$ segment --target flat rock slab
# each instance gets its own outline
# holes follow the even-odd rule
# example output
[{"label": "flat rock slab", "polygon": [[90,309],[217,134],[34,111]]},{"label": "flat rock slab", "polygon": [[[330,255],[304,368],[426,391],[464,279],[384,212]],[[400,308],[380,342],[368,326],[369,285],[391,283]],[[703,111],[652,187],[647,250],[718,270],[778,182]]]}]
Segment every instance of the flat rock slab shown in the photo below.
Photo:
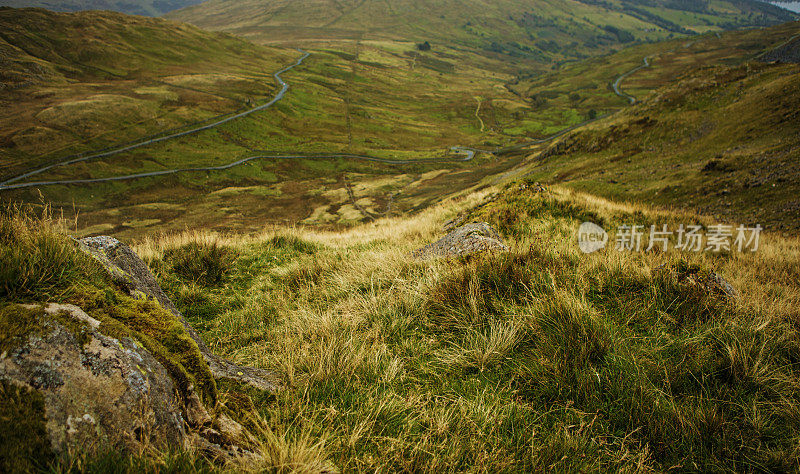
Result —
[{"label": "flat rock slab", "polygon": [[505,252],[509,250],[498,233],[487,222],[464,225],[449,233],[444,237],[437,241],[413,252],[412,256],[419,259],[424,259],[440,257],[464,257],[479,253],[492,251]]}]

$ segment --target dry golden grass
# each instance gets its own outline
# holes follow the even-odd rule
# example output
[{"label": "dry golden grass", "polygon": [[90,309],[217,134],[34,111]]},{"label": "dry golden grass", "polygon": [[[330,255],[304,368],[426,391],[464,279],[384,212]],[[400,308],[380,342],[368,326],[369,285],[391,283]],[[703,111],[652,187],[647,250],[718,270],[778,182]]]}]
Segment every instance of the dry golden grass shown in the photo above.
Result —
[{"label": "dry golden grass", "polygon": [[[281,375],[287,388],[276,401],[259,407],[265,419],[309,457],[306,466],[317,466],[321,455],[343,470],[486,471],[529,469],[651,471],[677,466],[687,469],[789,468],[798,464],[793,442],[800,404],[792,353],[800,353],[798,331],[800,241],[766,233],[754,254],[621,253],[611,249],[584,256],[574,237],[582,219],[599,220],[608,228],[623,223],[711,224],[713,220],[682,211],[653,209],[637,203],[617,203],[558,187],[535,195],[514,186],[488,189],[447,201],[407,218],[386,218],[337,233],[299,227],[270,229],[247,237],[192,231],[141,242],[135,248],[159,269],[167,251],[194,243],[231,247],[240,255],[238,267],[225,287],[191,290],[212,295],[213,317],[203,327],[214,349],[237,361],[269,368]],[[489,221],[503,231],[512,249],[510,256],[480,257],[466,261],[413,261],[409,252],[442,236],[441,225],[458,213]],[[731,302],[683,281],[681,267],[717,271],[734,285],[741,297]],[[160,276],[174,296],[188,283],[172,280],[168,271]],[[501,196],[480,209],[476,207],[496,192]],[[191,312],[196,306],[178,297],[179,305]],[[728,449],[735,444],[753,462]],[[324,451],[313,441],[325,439]]]}]

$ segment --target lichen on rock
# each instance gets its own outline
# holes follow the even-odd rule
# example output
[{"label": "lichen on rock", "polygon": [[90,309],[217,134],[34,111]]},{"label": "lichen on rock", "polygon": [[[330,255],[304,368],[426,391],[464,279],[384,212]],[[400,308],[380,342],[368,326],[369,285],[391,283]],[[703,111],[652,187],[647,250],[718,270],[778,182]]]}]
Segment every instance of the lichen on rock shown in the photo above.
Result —
[{"label": "lichen on rock", "polygon": [[85,455],[90,457],[111,451],[122,456],[139,455],[151,449],[202,452],[225,463],[233,457],[254,456],[255,439],[242,424],[243,416],[227,409],[217,387],[217,378],[229,378],[260,393],[276,388],[266,371],[239,366],[214,355],[161,289],[148,268],[130,248],[113,238],[97,238],[80,241],[68,237],[45,218],[16,215],[0,220],[0,254],[7,269],[0,294],[0,472],[27,472],[61,466]]},{"label": "lichen on rock", "polygon": [[502,240],[500,236],[488,223],[483,222],[464,225],[449,233],[445,237],[414,252],[413,257],[421,259],[440,257],[464,257],[478,253],[490,251],[505,252],[509,250]]},{"label": "lichen on rock", "polygon": [[697,265],[691,265],[681,262],[675,268],[681,283],[687,285],[700,289],[708,294],[716,296],[726,300],[737,300],[739,297],[738,291],[721,275],[713,270],[702,268]]},{"label": "lichen on rock", "polygon": [[25,330],[16,332],[14,340],[5,341],[0,359],[0,378],[6,390],[21,391],[42,401],[43,413],[38,414],[45,426],[49,450],[56,454],[105,446],[118,446],[129,451],[137,450],[146,445],[164,448],[188,447],[181,411],[181,401],[176,387],[167,370],[145,349],[132,338],[114,338],[100,332],[102,324],[75,306],[45,305],[9,305],[0,312],[0,317],[7,325],[14,318],[25,318]]},{"label": "lichen on rock", "polygon": [[198,347],[215,378],[229,379],[248,384],[259,389],[273,392],[277,390],[277,378],[269,372],[258,368],[239,365],[213,354],[208,346],[196,332],[161,288],[148,267],[129,246],[111,237],[102,236],[83,239],[78,242],[79,248],[99,261],[113,278],[116,283],[135,297],[143,295],[155,301],[162,307],[172,313],[181,323],[184,329]]}]

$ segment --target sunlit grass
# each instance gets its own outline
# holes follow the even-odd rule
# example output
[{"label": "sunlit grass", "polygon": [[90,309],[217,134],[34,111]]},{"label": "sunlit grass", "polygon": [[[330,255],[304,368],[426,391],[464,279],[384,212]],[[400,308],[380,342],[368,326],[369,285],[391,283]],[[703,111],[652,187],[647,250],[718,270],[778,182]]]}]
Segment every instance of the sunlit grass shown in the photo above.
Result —
[{"label": "sunlit grass", "polygon": [[[651,222],[674,222],[697,217],[682,211],[655,211],[636,203],[617,203],[563,189],[534,195],[513,187],[501,191],[501,198],[473,216],[507,228],[506,235],[513,250],[509,255],[479,257],[469,261],[412,261],[409,252],[440,235],[439,225],[460,209],[471,209],[494,189],[431,208],[411,218],[384,219],[340,233],[295,229],[237,239],[197,234],[199,240],[217,239],[239,251],[238,266],[228,285],[212,291],[222,309],[204,332],[216,350],[241,362],[267,367],[282,375],[286,388],[274,402],[258,406],[268,423],[286,426],[294,439],[325,439],[325,458],[341,469],[440,471],[473,468],[495,471],[507,469],[662,470],[674,465],[687,469],[746,469],[752,462],[778,470],[798,465],[793,445],[798,402],[794,362],[799,345],[794,309],[800,300],[796,271],[799,242],[768,234],[757,254],[723,256],[668,253],[623,254],[610,250],[587,256],[578,251],[573,232],[587,214],[611,225],[633,218]],[[738,301],[724,300],[683,281],[679,269],[687,261],[728,277],[742,296]],[[184,247],[194,239],[190,233],[143,245],[142,251],[163,259],[172,246]],[[515,223],[503,216],[509,208],[519,216]]]}]

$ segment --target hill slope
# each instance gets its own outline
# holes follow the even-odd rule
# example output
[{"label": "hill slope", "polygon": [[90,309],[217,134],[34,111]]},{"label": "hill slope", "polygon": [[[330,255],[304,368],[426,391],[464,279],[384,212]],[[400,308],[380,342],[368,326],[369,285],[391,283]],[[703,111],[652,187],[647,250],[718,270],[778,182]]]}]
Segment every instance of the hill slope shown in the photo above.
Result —
[{"label": "hill slope", "polygon": [[[385,213],[400,213],[422,208],[456,188],[469,187],[488,176],[506,170],[514,162],[482,156],[468,163],[450,147],[487,142],[489,146],[519,139],[482,127],[476,113],[486,109],[481,97],[502,99],[509,107],[491,111],[496,119],[510,121],[512,111],[528,107],[502,85],[511,77],[492,68],[497,64],[463,51],[450,50],[417,54],[413,43],[391,43],[315,49],[304,63],[283,76],[291,88],[272,108],[193,135],[53,169],[33,177],[30,181],[90,179],[227,165],[253,156],[300,155],[307,159],[258,159],[233,168],[168,175],[128,181],[51,186],[4,192],[0,197],[11,200],[36,201],[40,192],[56,207],[81,214],[81,226],[91,233],[102,231],[125,235],[190,226],[260,230],[267,222],[302,222],[326,225],[347,225]],[[240,105],[249,98],[260,104],[274,92],[273,72],[295,63],[302,53],[255,46],[222,34],[208,34],[191,27],[160,20],[111,15],[120,21],[106,31],[90,27],[110,14],[82,13],[70,15],[27,10],[32,20],[24,24],[12,21],[20,12],[10,11],[9,27],[20,46],[47,44],[29,55],[43,57],[90,79],[76,79],[74,91],[61,86],[57,76],[28,84],[22,71],[5,117],[8,132],[0,146],[8,158],[8,174],[14,176],[38,163],[65,161],[74,153],[99,149],[181,124],[176,113],[199,120],[208,118],[214,97],[235,99]],[[165,108],[174,107],[173,116],[135,109],[147,92]],[[582,117],[556,114],[543,120],[541,134]],[[157,36],[166,29],[198,33],[197,41]],[[88,35],[98,35],[85,44],[76,40],[82,33],[73,23],[88,22]],[[88,104],[84,95],[97,96],[97,82],[109,84],[109,93]],[[142,43],[142,47],[119,44],[118,29]],[[59,114],[61,101],[83,115]],[[22,59],[9,64],[8,70],[30,63],[39,67],[37,61]],[[347,154],[376,158],[368,160],[318,155]],[[164,50],[159,44],[178,40],[176,47]],[[471,60],[457,64],[449,52]],[[195,102],[176,101],[174,95],[193,98]],[[48,139],[38,139],[35,133],[44,128]],[[108,103],[113,100],[128,105],[124,110]],[[277,57],[286,61],[260,69],[265,62],[273,64]],[[84,67],[89,59],[102,71]],[[50,120],[47,128],[38,120],[39,115]],[[60,49],[66,50],[63,56],[47,55]],[[134,93],[134,101],[116,98]],[[59,94],[75,94],[76,101]],[[58,46],[65,35],[69,42]],[[136,81],[148,82],[143,89]]]},{"label": "hill slope", "polygon": [[236,1],[213,0],[171,13],[168,17],[192,23],[208,29],[229,31],[258,41],[285,42],[327,39],[388,39],[463,45],[482,50],[487,53],[531,58],[540,62],[556,61],[590,55],[636,40],[659,40],[671,35],[745,26],[769,25],[794,18],[790,12],[761,2],[745,0],[710,2],[697,2],[628,0],[611,2],[563,0],[501,0],[492,2],[443,0],[431,1],[407,0],[341,2],[332,0],[282,0],[272,1],[252,0]]},{"label": "hill slope", "polygon": [[[136,249],[149,263],[162,286],[216,354],[278,374],[283,389],[275,398],[218,380],[217,410],[243,422],[256,438],[246,446],[258,456],[243,456],[235,466],[214,467],[201,453],[142,454],[132,458],[113,450],[96,458],[90,450],[56,460],[34,449],[16,449],[16,457],[28,452],[41,461],[91,471],[142,472],[144,465],[155,471],[299,471],[442,472],[457,471],[658,472],[667,471],[796,471],[800,466],[798,414],[800,410],[798,305],[800,301],[800,241],[762,234],[758,252],[619,252],[610,247],[589,256],[580,252],[575,237],[579,224],[589,218],[611,231],[621,225],[712,224],[700,216],[612,202],[563,190],[518,183],[441,203],[411,218],[385,219],[344,232],[330,233],[289,228],[245,238],[192,232],[142,243]],[[78,305],[103,324],[142,324],[123,311],[130,303],[108,279],[94,278],[65,236],[54,236],[35,221],[25,226],[0,213],[0,268],[25,270],[0,272],[0,304],[58,302]],[[510,253],[449,260],[413,260],[409,252],[442,236],[441,225],[457,213],[495,225],[511,248]],[[8,342],[24,329],[10,312],[0,312],[0,329]],[[173,350],[185,346],[169,343],[174,331],[150,331],[149,348],[155,342]],[[730,281],[739,297],[733,298],[707,283],[715,273]],[[14,423],[3,427],[25,448],[35,439]],[[4,414],[24,406],[24,396],[6,400]]]},{"label": "hill slope", "polygon": [[16,8],[33,7],[46,9],[61,12],[73,12],[85,10],[110,10],[134,15],[159,16],[171,11],[199,3],[203,0],[0,0],[0,6],[6,6]]},{"label": "hill slope", "polygon": [[296,58],[297,52],[253,45],[225,34],[205,32],[194,27],[163,20],[105,12],[55,13],[39,9],[5,9],[0,9],[0,50],[3,59],[0,71],[3,111],[0,115],[0,175],[10,175],[60,156],[122,142],[239,109],[271,95],[277,87],[271,74]]},{"label": "hill slope", "polygon": [[[466,155],[452,155],[449,147],[461,145],[487,150],[550,136],[595,114],[604,115],[629,106],[628,99],[616,95],[609,85],[650,58],[652,66],[623,77],[622,90],[640,99],[687,73],[703,79],[710,65],[741,65],[798,33],[796,23],[634,46],[615,54],[572,63],[546,74],[514,78],[492,68],[502,63],[455,47],[419,53],[412,42],[366,40],[311,50],[311,57],[284,77],[292,88],[273,108],[191,136],[42,172],[27,181],[85,180],[187,169],[196,171],[114,182],[64,184],[3,191],[2,199],[32,202],[43,198],[69,215],[80,214],[79,227],[86,236],[102,232],[122,237],[201,226],[218,230],[258,231],[266,224],[290,222],[329,227],[349,225],[383,216],[416,212],[454,193],[529,172],[548,182],[564,181],[603,196],[641,199],[664,205],[682,205],[727,218],[773,226],[792,225],[783,209],[792,209],[794,187],[790,165],[783,167],[768,200],[732,200],[741,191],[719,180],[731,173],[699,172],[719,154],[742,144],[755,154],[774,149],[784,150],[767,166],[742,163],[741,172],[765,176],[792,154],[776,140],[795,143],[789,131],[766,106],[791,101],[793,96],[767,96],[757,87],[742,86],[738,96],[725,98],[728,110],[708,105],[709,120],[727,128],[704,134],[710,124],[696,123],[698,112],[687,122],[681,109],[663,104],[652,112],[654,130],[659,129],[657,152],[637,134],[620,141],[614,125],[622,123],[637,131],[639,116],[626,114],[603,119],[587,129],[573,132],[574,148],[545,150],[548,144],[538,144],[531,151],[499,155],[478,152],[473,161],[458,161]],[[194,42],[175,49],[200,60],[180,68],[214,67],[201,61],[206,53],[243,69],[233,77],[204,71],[177,75],[147,48],[116,46],[113,54],[86,54],[103,70],[130,64],[130,80],[85,67],[76,55],[48,59],[61,65],[62,82],[73,82],[64,71],[88,75],[71,89],[33,84],[13,92],[20,102],[9,102],[8,131],[0,151],[9,157],[9,169],[23,169],[82,150],[93,150],[159,129],[159,121],[178,125],[235,107],[251,97],[264,98],[275,89],[270,73],[295,61],[300,53],[264,50],[271,71],[258,70],[261,58],[252,58],[251,67],[234,64],[260,48],[226,37],[212,45],[236,45],[230,53],[210,47],[196,52]],[[144,78],[150,82],[132,98],[157,98],[170,114],[160,117],[139,112],[142,122],[125,123],[138,109],[119,97]],[[96,113],[102,120],[87,120],[86,114],[71,122],[47,101],[52,98],[72,104],[67,97],[47,95],[70,90],[82,98],[72,110]],[[701,131],[687,146],[696,152],[692,156],[680,155],[671,126]],[[18,28],[27,48],[34,48],[38,41],[57,41],[30,24]],[[595,136],[610,143],[605,155],[594,153],[583,143]],[[158,68],[166,67],[164,77],[137,66],[139,50]],[[792,67],[753,65],[751,73],[775,71],[791,76]],[[106,79],[112,93],[96,97],[97,74]],[[24,104],[31,121],[18,121],[14,106]],[[197,171],[230,164],[253,157],[262,157],[228,169]],[[101,135],[81,135],[86,124],[108,132]],[[751,124],[737,123],[731,111],[750,117]],[[744,129],[762,130],[764,140],[755,140]],[[693,163],[672,177],[672,165]],[[660,169],[647,171],[648,159],[661,164]],[[55,42],[37,54],[44,55],[59,48]],[[128,107],[101,107],[111,99]],[[368,160],[329,155],[344,154],[372,157]],[[625,154],[641,148],[636,159]],[[718,80],[719,92],[730,85]],[[39,141],[36,132],[53,138]],[[671,194],[662,188],[678,185]],[[179,94],[179,104],[167,92]],[[46,128],[39,119],[51,120]]]},{"label": "hill slope", "polygon": [[[532,155],[533,163],[527,172],[542,181],[566,183],[575,188],[611,198],[633,199],[661,205],[689,208],[724,219],[759,224],[772,228],[796,232],[800,225],[797,219],[800,172],[797,161],[800,145],[797,127],[800,122],[800,64],[766,64],[758,60],[730,57],[681,69],[676,66],[688,64],[690,55],[708,58],[722,53],[713,46],[718,40],[710,37],[705,44],[696,44],[690,50],[677,49],[654,58],[652,70],[645,69],[628,78],[624,85],[639,96],[639,103],[615,116],[568,135],[543,152]],[[778,34],[772,41],[800,34],[800,23],[790,23],[771,30],[733,33],[721,42],[737,41],[742,47],[755,40],[762,41],[771,33]],[[677,80],[647,93],[647,87],[664,80],[657,77],[669,70],[678,76]]]}]

